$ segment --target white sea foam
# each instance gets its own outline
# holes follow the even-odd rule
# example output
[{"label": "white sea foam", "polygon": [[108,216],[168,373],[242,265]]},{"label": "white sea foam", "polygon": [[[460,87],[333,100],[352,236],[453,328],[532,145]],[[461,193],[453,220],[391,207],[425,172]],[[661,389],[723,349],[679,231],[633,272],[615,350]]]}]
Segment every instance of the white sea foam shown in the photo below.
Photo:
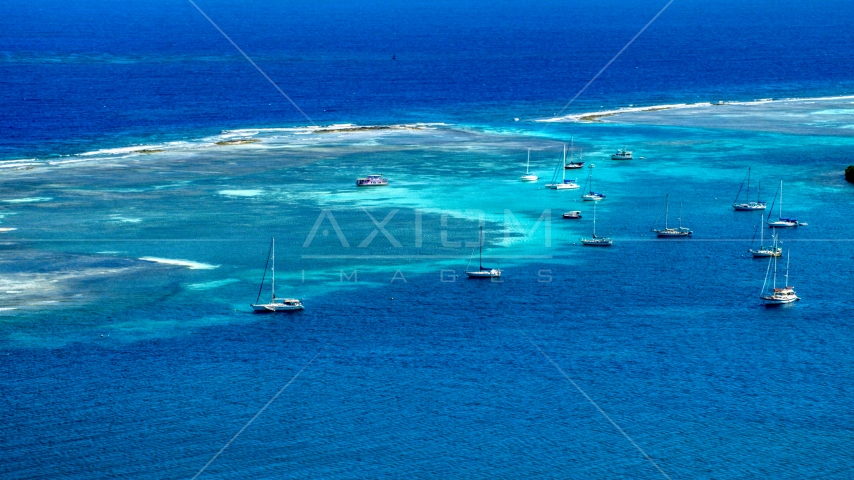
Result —
[{"label": "white sea foam", "polygon": [[0,169],[6,168],[13,169],[25,168],[34,167],[42,165],[42,163],[37,162],[36,159],[19,159],[21,160],[16,160],[0,161]]},{"label": "white sea foam", "polygon": [[597,111],[574,114],[535,120],[538,122],[577,122],[586,117],[608,117],[621,114],[628,113],[650,112],[663,110],[680,109],[700,108],[714,106],[719,106],[734,105],[745,106],[790,103],[809,103],[825,101],[836,101],[854,99],[852,95],[844,96],[816,97],[774,99],[768,98],[758,99],[751,101],[702,102],[689,104],[685,103],[673,104],[666,104],[637,107],[631,107],[609,110]]},{"label": "white sea foam", "polygon": [[263,195],[264,191],[259,189],[244,189],[242,190],[238,189],[233,190],[222,190],[217,193],[224,196],[243,197],[253,197]]},{"label": "white sea foam", "polygon": [[233,283],[239,282],[238,279],[229,278],[229,279],[218,280],[188,285],[187,288],[191,290],[201,291],[213,289]]},{"label": "white sea foam", "polygon": [[8,199],[2,200],[2,202],[15,204],[44,202],[51,201],[53,197],[27,197],[29,198]]},{"label": "white sea foam", "polygon": [[212,265],[193,261],[177,259],[168,259],[156,257],[140,257],[139,260],[163,264],[188,267],[186,268],[197,270],[206,270],[218,268],[220,265]]},{"label": "white sea foam", "polygon": [[125,223],[139,223],[142,221],[140,218],[126,217],[119,215],[110,215],[110,221],[114,222]]}]

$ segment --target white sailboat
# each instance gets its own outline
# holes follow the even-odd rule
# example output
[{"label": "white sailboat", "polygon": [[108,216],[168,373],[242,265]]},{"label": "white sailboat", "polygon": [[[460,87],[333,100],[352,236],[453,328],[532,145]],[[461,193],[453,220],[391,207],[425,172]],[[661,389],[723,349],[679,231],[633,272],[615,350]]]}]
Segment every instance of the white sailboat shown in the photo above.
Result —
[{"label": "white sailboat", "polygon": [[743,181],[732,207],[737,211],[748,211],[765,210],[766,206],[766,203],[760,200],[761,188],[761,182],[760,185],[757,196],[757,201],[752,202],[749,200],[750,180],[750,176],[751,168],[749,168],[746,179],[747,186],[745,202],[739,204],[738,200],[741,192],[746,182]]},{"label": "white sailboat", "polygon": [[556,184],[555,189],[560,190],[570,190],[579,189],[580,187],[575,180],[566,180],[566,170],[567,150],[566,145],[564,145],[563,168],[561,168],[562,178],[560,183]]},{"label": "white sailboat", "polygon": [[592,238],[581,238],[582,245],[589,246],[598,246],[609,247],[613,245],[613,240],[607,237],[597,237],[596,232],[596,204],[594,202],[593,231]]},{"label": "white sailboat", "polygon": [[[771,221],[769,216],[767,224],[768,224],[769,228],[776,228],[795,227],[799,226],[799,222],[794,218],[784,218],[782,215],[783,193],[782,186],[783,188],[783,183],[781,179],[779,190],[780,203],[778,219],[777,221]],[[773,209],[773,201],[772,203],[772,211]],[[776,194],[775,196],[775,202],[776,200]]]},{"label": "white sailboat", "polygon": [[586,182],[584,187],[589,188],[588,192],[582,195],[583,201],[600,201],[605,198],[605,195],[600,193],[593,191],[593,168],[595,168],[595,164],[589,164],[589,170],[590,170],[587,182]]},{"label": "white sailboat", "polygon": [[254,312],[259,313],[267,313],[285,311],[301,310],[305,308],[299,299],[277,299],[275,295],[275,239],[273,238],[271,242],[270,255],[268,255],[268,263],[271,263],[271,298],[269,303],[259,303],[266,275],[267,267],[265,263],[265,269],[258,295],[254,304],[250,304]]},{"label": "white sailboat", "polygon": [[537,181],[539,177],[536,175],[530,174],[529,170],[530,162],[530,149],[528,149],[528,156],[526,168],[526,174],[520,177],[521,181],[526,182],[532,182]]},{"label": "white sailboat", "polygon": [[683,237],[691,236],[693,232],[689,228],[682,227],[681,220],[682,213],[681,212],[682,207],[680,203],[679,228],[668,227],[669,207],[669,193],[666,197],[666,205],[665,224],[664,229],[657,229],[653,228],[652,231],[656,233],[658,237],[664,238]]},{"label": "white sailboat", "polygon": [[[769,264],[762,290],[760,297],[766,305],[778,305],[792,303],[801,299],[796,294],[792,286],[789,286],[789,254],[787,254],[786,277],[785,287],[779,288],[776,287],[777,267],[777,257],[773,257],[769,260]],[[765,292],[765,288],[767,284],[768,275],[772,262],[774,266],[773,283],[771,292]]]},{"label": "white sailboat", "polygon": [[782,248],[777,246],[777,236],[775,233],[773,237],[774,239],[773,246],[764,246],[764,228],[761,227],[761,224],[764,223],[764,218],[760,217],[760,229],[761,234],[760,245],[758,249],[748,249],[754,258],[777,257],[782,256]]},{"label": "white sailboat", "polygon": [[465,272],[469,278],[497,278],[501,276],[501,271],[498,269],[482,267],[482,249],[484,241],[483,232],[483,227],[480,227],[479,238],[479,245],[480,249],[479,258],[479,270],[469,271],[469,266],[471,262],[471,256]]}]

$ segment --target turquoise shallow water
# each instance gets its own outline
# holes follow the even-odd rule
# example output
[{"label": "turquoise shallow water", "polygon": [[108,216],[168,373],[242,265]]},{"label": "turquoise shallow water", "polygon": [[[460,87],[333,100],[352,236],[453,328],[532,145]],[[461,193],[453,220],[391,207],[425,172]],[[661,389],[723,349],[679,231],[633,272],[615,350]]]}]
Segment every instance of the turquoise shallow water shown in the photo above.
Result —
[{"label": "turquoise shallow water", "polygon": [[[312,133],[303,129],[244,131],[167,146],[159,153],[112,152],[30,161],[3,168],[0,228],[16,228],[3,234],[0,328],[4,398],[0,471],[7,478],[116,476],[191,477],[311,358],[320,355],[204,473],[212,477],[367,478],[393,476],[660,478],[661,474],[538,352],[536,343],[673,478],[845,478],[851,470],[851,329],[847,309],[852,269],[850,211],[854,191],[840,176],[851,150],[851,136],[794,134],[782,126],[776,131],[693,127],[683,119],[664,120],[675,125],[521,123],[510,127],[444,126],[348,133]],[[792,256],[791,279],[803,300],[787,308],[765,309],[757,301],[767,263],[746,257],[760,218],[732,211],[730,206],[749,165],[769,203],[780,180],[785,180],[785,211],[810,225],[780,234]],[[580,192],[543,190],[568,139],[595,165],[596,188],[608,196],[597,208],[597,231],[616,239],[611,250],[586,249],[576,244],[592,230],[590,206],[580,201]],[[262,316],[250,314],[271,235],[277,238],[277,291],[304,299],[307,309],[294,315]],[[695,235],[691,240],[657,241],[649,233],[667,194]],[[486,262],[505,270],[502,283],[467,281],[462,276],[483,218]],[[383,189],[355,189],[356,176],[383,172],[392,183]],[[618,164],[604,156],[624,144],[646,159]],[[520,183],[528,147],[539,183]],[[215,147],[216,140],[253,136],[261,143]],[[349,246],[344,247],[328,216],[316,223],[324,210],[331,213]],[[582,221],[564,221],[560,212],[582,209]],[[396,211],[383,227],[399,246],[374,227]]]}]

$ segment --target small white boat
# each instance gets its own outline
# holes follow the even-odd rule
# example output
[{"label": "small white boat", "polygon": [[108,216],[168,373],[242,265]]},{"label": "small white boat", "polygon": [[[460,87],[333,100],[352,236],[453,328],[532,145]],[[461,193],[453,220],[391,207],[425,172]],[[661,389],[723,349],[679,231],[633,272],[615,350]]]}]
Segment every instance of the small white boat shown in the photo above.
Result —
[{"label": "small white boat", "polygon": [[750,174],[751,170],[749,167],[746,179],[747,188],[745,201],[740,203],[739,200],[740,194],[745,185],[745,181],[743,181],[732,207],[737,211],[750,211],[765,210],[767,204],[759,199],[761,194],[761,182],[758,191],[756,201],[750,201],[749,197],[750,181]]},{"label": "small white boat", "polygon": [[[769,306],[787,304],[800,300],[796,294],[793,287],[788,285],[789,281],[789,257],[787,254],[786,279],[786,286],[779,288],[776,287],[777,268],[777,257],[774,257],[769,260],[768,270],[766,270],[766,277],[763,286],[763,292],[759,295],[765,305]],[[774,270],[772,290],[769,292],[765,292],[765,287],[767,284],[768,275],[772,262],[774,266]]]},{"label": "small white boat", "polygon": [[[769,228],[779,228],[796,227],[801,225],[796,218],[786,218],[782,217],[783,191],[782,192],[783,183],[781,179],[779,190],[780,203],[778,220],[772,222],[769,215],[768,224]],[[773,211],[773,201],[771,209]],[[775,196],[775,202],[776,200],[776,194]]]},{"label": "small white boat", "polygon": [[501,276],[501,270],[493,268],[486,268],[482,266],[482,249],[484,241],[483,232],[483,227],[480,227],[479,238],[479,266],[478,270],[469,271],[469,266],[471,262],[471,257],[470,255],[469,265],[467,265],[465,272],[469,278],[497,278]]},{"label": "small white boat", "polygon": [[589,190],[584,194],[582,196],[583,201],[600,201],[605,198],[604,194],[593,191],[593,168],[595,168],[595,164],[590,164],[588,168],[589,168],[589,174],[587,182],[585,184],[586,189],[589,185]]},{"label": "small white boat", "polygon": [[356,185],[359,187],[367,187],[388,186],[388,180],[384,178],[382,174],[372,174],[367,176],[364,178],[360,178],[356,180]]},{"label": "small white boat", "polygon": [[270,255],[268,255],[268,262],[271,263],[271,299],[269,303],[259,303],[261,294],[263,287],[267,269],[265,264],[265,270],[256,300],[251,306],[256,313],[267,313],[285,311],[302,310],[304,307],[300,300],[289,298],[280,299],[275,297],[275,239],[273,238],[271,244]]},{"label": "small white boat", "polygon": [[533,182],[537,181],[539,177],[536,175],[530,174],[529,170],[530,162],[530,149],[528,149],[528,158],[526,168],[526,174],[520,177],[521,181],[526,182]]},{"label": "small white boat", "polygon": [[562,218],[567,219],[580,219],[582,218],[581,211],[570,211],[562,214]]},{"label": "small white boat", "polygon": [[583,246],[594,246],[609,247],[613,245],[613,240],[609,238],[605,237],[598,237],[596,234],[596,204],[594,204],[593,231],[592,238],[581,238],[580,240]]},{"label": "small white boat", "polygon": [[631,160],[633,159],[632,152],[624,149],[619,149],[616,153],[611,155],[611,159],[614,160]]},{"label": "small white boat", "polygon": [[652,231],[656,233],[658,237],[663,238],[688,237],[694,233],[689,229],[681,226],[681,204],[680,208],[679,227],[668,227],[669,207],[669,193],[666,197],[666,204],[665,225],[663,229],[657,229],[653,228]]},{"label": "small white boat", "polygon": [[777,246],[777,237],[775,233],[773,246],[764,246],[764,228],[761,227],[761,224],[764,223],[764,218],[761,217],[760,222],[760,229],[761,234],[760,245],[758,249],[749,249],[749,253],[755,258],[780,257],[782,254],[782,248]]}]

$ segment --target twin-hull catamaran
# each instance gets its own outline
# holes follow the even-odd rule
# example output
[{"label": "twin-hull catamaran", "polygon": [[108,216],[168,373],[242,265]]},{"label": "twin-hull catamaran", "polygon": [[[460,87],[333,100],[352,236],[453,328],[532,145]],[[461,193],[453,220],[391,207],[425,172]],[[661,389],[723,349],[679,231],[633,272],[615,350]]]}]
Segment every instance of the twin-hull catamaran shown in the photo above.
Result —
[{"label": "twin-hull catamaran", "polygon": [[268,255],[268,262],[271,263],[271,299],[269,303],[259,303],[263,287],[267,269],[265,264],[265,270],[256,300],[251,306],[256,313],[267,313],[285,311],[302,310],[304,307],[300,300],[291,298],[279,299],[275,297],[275,239],[273,238],[271,242],[270,255]]}]

